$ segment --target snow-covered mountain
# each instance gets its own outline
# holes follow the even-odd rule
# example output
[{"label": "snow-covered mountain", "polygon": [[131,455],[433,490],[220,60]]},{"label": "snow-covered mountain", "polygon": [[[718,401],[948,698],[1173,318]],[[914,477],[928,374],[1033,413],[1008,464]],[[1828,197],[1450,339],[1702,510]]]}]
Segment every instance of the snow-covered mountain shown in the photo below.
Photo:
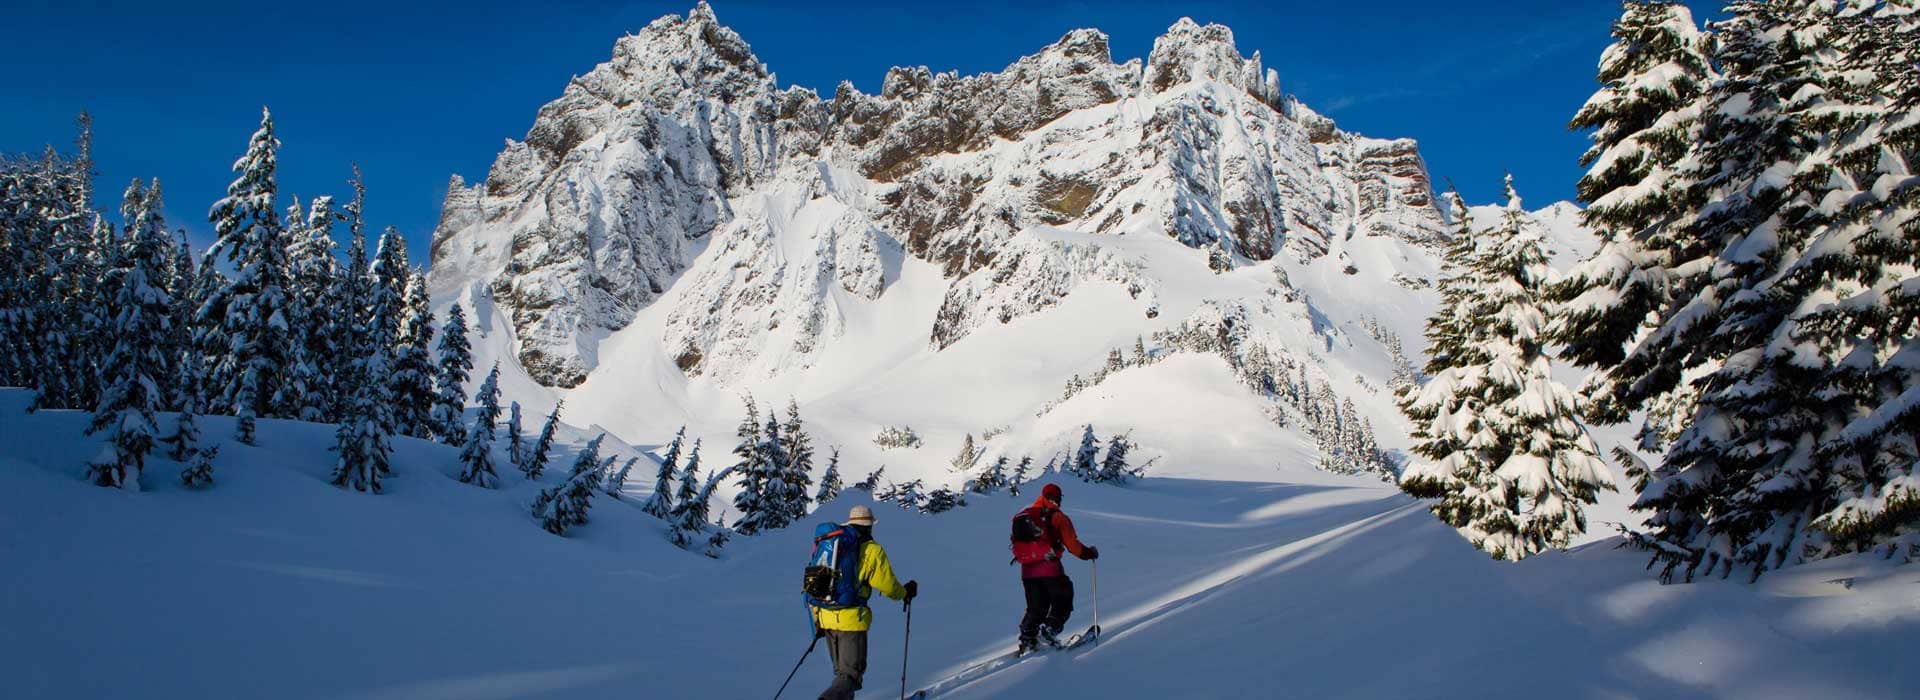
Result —
[{"label": "snow-covered mountain", "polygon": [[[1233,444],[1249,465],[1316,458],[1282,404],[1235,387],[1245,366],[1281,368],[1353,404],[1389,449],[1405,442],[1385,386],[1400,361],[1388,349],[1396,338],[1415,359],[1448,225],[1415,142],[1353,135],[1285,94],[1258,54],[1243,56],[1228,28],[1179,20],[1142,60],[1114,63],[1105,34],[1079,29],[1000,72],[971,76],[896,67],[875,96],[842,83],[831,98],[780,83],[704,2],[686,16],[666,16],[616,43],[612,59],[568,83],[562,96],[543,108],[523,141],[509,141],[483,183],[453,182],[433,245],[432,284],[440,303],[470,304],[483,336],[478,352],[507,366],[509,394],[536,405],[566,397],[570,421],[597,424],[632,441],[658,440],[683,422],[716,439],[727,433],[743,394],[778,402],[790,396],[861,464],[943,465],[966,434],[996,434],[991,452],[1045,457],[1082,423],[1133,435],[1153,455],[1172,457]],[[879,450],[869,438],[883,425],[915,425],[929,446],[909,454]],[[1208,359],[1132,364],[1102,373],[1109,353],[1140,345],[1158,359],[1186,350]],[[1569,206],[1540,212],[1568,253],[1584,245]]]}]

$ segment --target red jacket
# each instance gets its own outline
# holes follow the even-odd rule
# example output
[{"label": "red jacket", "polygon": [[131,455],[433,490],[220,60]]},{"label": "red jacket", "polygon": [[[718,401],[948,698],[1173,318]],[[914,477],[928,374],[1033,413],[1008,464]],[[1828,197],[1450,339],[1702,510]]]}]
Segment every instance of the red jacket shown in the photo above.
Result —
[{"label": "red jacket", "polygon": [[1039,562],[1021,565],[1022,579],[1060,577],[1066,576],[1065,571],[1059,559],[1062,552],[1069,552],[1083,560],[1087,559],[1085,546],[1078,539],[1071,519],[1054,504],[1042,497],[1036,499],[1032,507],[1053,509],[1047,527],[1054,535],[1054,558]]}]

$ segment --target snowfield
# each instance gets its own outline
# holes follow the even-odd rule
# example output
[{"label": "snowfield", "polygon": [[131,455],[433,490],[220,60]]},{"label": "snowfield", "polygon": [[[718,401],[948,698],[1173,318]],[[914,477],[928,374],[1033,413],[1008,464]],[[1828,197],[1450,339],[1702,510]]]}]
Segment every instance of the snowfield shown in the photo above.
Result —
[{"label": "snowfield", "polygon": [[[171,480],[177,465],[156,459],[138,493],[96,488],[78,478],[91,440],[75,440],[84,416],[66,412],[22,413],[27,393],[0,392],[0,563],[0,673],[12,698],[768,698],[809,641],[796,587],[811,527],[734,540],[718,561],[670,547],[663,524],[639,512],[639,485],[624,499],[596,498],[590,523],[561,538],[542,531],[526,510],[537,488],[509,470],[499,491],[458,484],[454,449],[399,438],[387,494],[372,496],[327,486],[331,427],[262,420],[259,448],[223,445],[213,490],[185,491]],[[953,698],[1327,698],[1483,697],[1680,698],[1902,698],[1920,694],[1909,656],[1920,642],[1920,600],[1913,570],[1852,557],[1776,572],[1755,585],[1718,581],[1664,587],[1639,568],[1643,558],[1606,540],[1517,564],[1494,563],[1392,488],[1367,478],[1333,476],[1278,459],[1259,476],[1246,467],[1214,468],[1226,449],[1189,453],[1161,475],[1124,488],[1066,482],[1066,506],[1087,541],[1102,548],[1098,606],[1106,634],[1096,648],[1031,659],[942,696]],[[1007,518],[1028,500],[1000,493],[937,517],[878,504],[877,534],[902,576],[919,580],[908,681],[916,689],[1011,647],[1022,600],[1004,545]],[[896,603],[878,600],[865,699],[897,696],[904,620]],[[786,697],[811,698],[830,677],[824,652],[814,652]],[[1071,629],[1093,622],[1093,574],[1084,562],[1070,563],[1079,593]],[[853,491],[825,508],[832,516],[868,499]],[[231,419],[205,418],[207,436],[229,434]],[[1115,393],[1149,391],[1114,379]]]}]

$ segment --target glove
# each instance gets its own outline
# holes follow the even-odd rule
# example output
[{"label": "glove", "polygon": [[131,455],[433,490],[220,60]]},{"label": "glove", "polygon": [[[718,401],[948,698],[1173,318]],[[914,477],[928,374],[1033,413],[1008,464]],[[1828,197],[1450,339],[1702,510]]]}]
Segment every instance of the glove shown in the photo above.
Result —
[{"label": "glove", "polygon": [[917,595],[918,589],[917,580],[910,580],[905,585],[905,601],[912,601]]},{"label": "glove", "polygon": [[1084,546],[1084,559],[1091,561],[1099,559],[1099,552],[1096,546]]}]

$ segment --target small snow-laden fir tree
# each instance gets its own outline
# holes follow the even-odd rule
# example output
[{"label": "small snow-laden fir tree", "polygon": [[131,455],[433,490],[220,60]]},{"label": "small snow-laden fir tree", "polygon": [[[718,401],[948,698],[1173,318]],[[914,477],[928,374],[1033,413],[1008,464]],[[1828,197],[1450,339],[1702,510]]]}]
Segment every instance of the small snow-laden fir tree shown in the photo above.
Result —
[{"label": "small snow-laden fir tree", "polygon": [[510,403],[509,417],[506,430],[507,434],[509,461],[517,468],[521,468],[525,460],[524,450],[523,427],[520,404],[516,401]]},{"label": "small snow-laden fir tree", "polygon": [[1099,471],[1099,442],[1093,430],[1092,424],[1088,424],[1085,428],[1078,447],[1071,462],[1067,466],[1068,472],[1084,481],[1092,481],[1096,479]]},{"label": "small snow-laden fir tree", "polygon": [[860,481],[855,483],[852,488],[871,494],[875,494],[875,491],[884,480],[884,475],[885,465],[882,466],[870,473],[865,478]]},{"label": "small snow-laden fir tree", "polygon": [[532,508],[533,516],[541,522],[543,528],[556,535],[564,535],[568,529],[588,523],[588,512],[593,494],[601,488],[602,472],[600,465],[599,450],[605,433],[594,437],[577,455],[568,479],[561,484],[541,492],[534,502]]},{"label": "small snow-laden fir tree", "polygon": [[450,307],[438,343],[438,360],[435,378],[435,394],[431,417],[435,435],[444,444],[459,444],[464,441],[464,411],[466,402],[465,385],[473,365],[465,314],[462,306],[456,303]]},{"label": "small snow-laden fir tree", "polygon": [[934,514],[943,513],[966,505],[964,495],[947,488],[942,487],[929,493],[920,509],[925,513]]},{"label": "small snow-laden fir tree", "polygon": [[419,438],[431,437],[433,425],[432,411],[436,398],[434,386],[436,372],[432,358],[431,347],[434,331],[425,275],[415,270],[407,279],[400,336],[395,346],[395,362],[391,382],[397,433]]},{"label": "small snow-laden fir tree", "polygon": [[101,365],[100,396],[87,429],[88,435],[107,429],[112,459],[95,461],[88,476],[97,485],[138,488],[137,481],[159,433],[155,413],[164,400],[160,387],[165,386],[172,300],[158,284],[171,264],[169,240],[160,212],[162,204],[157,180],[151,190],[135,179],[126,192],[122,212],[129,224],[123,250],[112,273],[112,316],[106,328],[114,345]]},{"label": "small snow-laden fir tree", "polygon": [[182,376],[178,381],[183,398],[180,403],[172,432],[159,440],[168,446],[168,458],[185,464],[198,450],[201,438],[197,417],[204,402],[199,375],[199,362],[181,364],[178,370]]},{"label": "small snow-laden fir tree", "polygon": [[382,478],[390,473],[391,435],[387,382],[381,380],[388,375],[388,351],[384,345],[372,344],[365,349],[365,354],[350,364],[347,376],[347,402],[336,432],[336,443],[332,449],[337,455],[331,484],[379,494],[383,489]]},{"label": "small snow-laden fir tree", "polygon": [[499,369],[497,362],[478,388],[475,398],[478,408],[471,430],[464,430],[465,440],[461,454],[462,469],[459,478],[460,482],[473,484],[485,488],[496,488],[499,478],[493,464],[492,443],[495,436],[495,424],[500,414],[498,381]]},{"label": "small snow-laden fir tree", "polygon": [[639,457],[631,457],[616,471],[611,470],[613,463],[617,458],[611,455],[608,459],[607,470],[610,474],[605,487],[606,493],[616,498],[623,498],[624,490],[632,470],[639,461]]},{"label": "small snow-laden fir tree", "polygon": [[183,486],[195,489],[210,487],[214,481],[214,465],[220,449],[220,445],[212,445],[195,451],[190,460],[180,474],[180,478]]},{"label": "small snow-laden fir tree", "polygon": [[888,498],[882,500],[890,500],[903,508],[911,510],[921,510],[926,502],[926,492],[924,480],[919,479],[897,485],[893,489]]},{"label": "small snow-laden fir tree", "polygon": [[739,481],[740,489],[734,498],[733,506],[740,514],[735,523],[736,530],[742,535],[751,536],[758,532],[767,512],[777,508],[769,492],[772,479],[766,464],[767,451],[761,448],[764,440],[756,402],[748,396],[745,400],[747,414],[736,430],[737,443],[733,451],[736,461],[729,470]]},{"label": "small snow-laden fir tree", "polygon": [[1128,462],[1128,455],[1132,446],[1127,435],[1114,435],[1108,442],[1107,450],[1093,481],[1100,483],[1124,484],[1136,475]]},{"label": "small snow-laden fir tree", "polygon": [[1451,366],[1436,374],[1410,404],[1409,417],[1427,424],[1414,450],[1423,457],[1401,482],[1402,489],[1415,496],[1440,499],[1433,512],[1495,558],[1514,561],[1550,548],[1564,548],[1586,527],[1583,506],[1592,503],[1598,490],[1612,488],[1611,476],[1577,418],[1573,392],[1551,379],[1542,330],[1546,319],[1537,303],[1547,269],[1539,234],[1527,218],[1509,178],[1502,222],[1488,233],[1476,259],[1478,284],[1464,304],[1478,324],[1461,338],[1486,356],[1482,362]]},{"label": "small snow-laden fir tree", "polygon": [[781,477],[784,482],[785,498],[788,505],[787,518],[789,523],[804,519],[810,509],[810,491],[813,485],[812,473],[814,452],[810,436],[806,432],[795,401],[791,399],[786,409],[787,420],[780,428],[778,446],[786,459],[786,468],[781,471]]},{"label": "small snow-laden fir tree", "polygon": [[961,448],[950,463],[950,468],[956,472],[963,472],[971,471],[978,461],[980,455],[971,433],[966,433]]},{"label": "small snow-laden fir tree", "polygon": [[1023,456],[1016,468],[1010,481],[1007,486],[1010,495],[1017,497],[1023,485],[1027,483],[1032,460],[1031,456]]},{"label": "small snow-laden fir tree", "polygon": [[[784,449],[783,427],[775,415],[770,414],[763,428],[761,441],[757,448],[765,486],[762,509],[758,514],[756,531],[778,529],[788,526],[796,518],[793,514],[797,507],[804,516],[806,490],[792,479],[791,457]],[[743,512],[736,524],[736,528],[750,519],[750,515]]]},{"label": "small snow-laden fir tree", "polygon": [[705,557],[719,560],[721,552],[730,541],[731,536],[728,530],[723,525],[717,528],[708,538],[703,553]]},{"label": "small snow-laden fir tree", "polygon": [[979,475],[968,481],[965,490],[975,493],[988,494],[1006,485],[1006,468],[1010,458],[1003,455],[997,458]]},{"label": "small snow-laden fir tree", "polygon": [[665,519],[672,513],[676,502],[673,496],[673,484],[678,468],[686,429],[682,425],[668,445],[667,450],[660,463],[652,493],[642,507],[642,511],[657,518]]},{"label": "small snow-laden fir tree", "polygon": [[536,440],[529,454],[525,456],[519,466],[527,479],[536,480],[543,476],[559,423],[559,419],[565,400],[557,402],[552,412],[548,415]]},{"label": "small snow-laden fir tree", "polygon": [[814,499],[815,507],[822,507],[826,504],[836,499],[843,489],[843,483],[839,468],[840,450],[836,447],[830,453],[829,460],[825,470],[822,475]]},{"label": "small snow-laden fir tree", "polygon": [[702,478],[699,472],[699,464],[701,441],[697,438],[688,456],[686,466],[682,471],[678,489],[675,494],[673,508],[667,519],[670,524],[670,540],[678,547],[685,549],[694,541],[695,536],[704,530],[707,515],[708,505],[701,497]]},{"label": "small snow-laden fir tree", "polygon": [[292,359],[292,334],[288,324],[291,303],[288,289],[289,267],[276,202],[277,141],[270,113],[263,110],[261,127],[253,136],[246,152],[232,167],[237,176],[228,189],[228,196],[215,203],[209,215],[218,237],[212,249],[222,254],[235,273],[222,296],[225,302],[221,322],[228,344],[219,358],[221,379],[228,383],[215,387],[219,403],[238,417],[237,438],[242,444],[254,444],[256,417],[277,415],[273,401],[276,390],[286,381]]}]

